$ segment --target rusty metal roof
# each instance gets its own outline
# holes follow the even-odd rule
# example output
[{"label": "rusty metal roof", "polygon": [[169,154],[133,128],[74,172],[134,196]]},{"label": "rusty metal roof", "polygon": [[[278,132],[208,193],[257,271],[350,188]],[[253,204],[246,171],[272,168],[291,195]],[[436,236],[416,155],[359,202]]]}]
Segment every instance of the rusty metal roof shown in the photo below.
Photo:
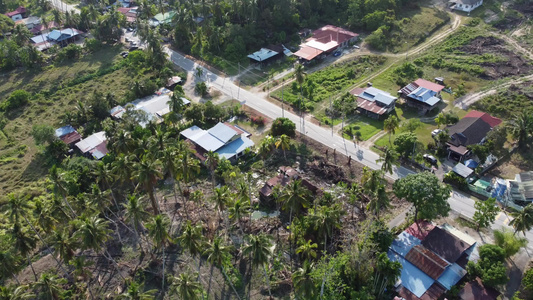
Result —
[{"label": "rusty metal roof", "polygon": [[412,248],[406,256],[405,258],[414,265],[422,271],[433,279],[436,280],[442,275],[449,264],[443,259],[428,249],[421,245],[417,245]]}]

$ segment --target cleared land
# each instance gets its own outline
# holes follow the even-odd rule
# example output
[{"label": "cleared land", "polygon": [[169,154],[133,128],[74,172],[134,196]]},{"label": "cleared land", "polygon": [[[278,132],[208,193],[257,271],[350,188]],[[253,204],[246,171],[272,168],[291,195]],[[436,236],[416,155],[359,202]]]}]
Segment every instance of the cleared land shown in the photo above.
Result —
[{"label": "cleared land", "polygon": [[[35,95],[29,104],[6,115],[8,121],[3,131],[4,135],[0,137],[0,189],[6,193],[22,188],[35,187],[47,172],[50,166],[46,165],[46,159],[40,155],[41,151],[35,144],[31,134],[33,124],[46,124],[58,127],[64,125],[61,121],[66,112],[76,114],[76,100],[84,102],[96,91],[114,94],[115,98],[120,102],[131,88],[133,80],[144,80],[152,75],[147,73],[140,76],[130,73],[125,67],[101,76],[90,76],[109,68],[122,59],[119,54],[122,48],[118,46],[104,49],[98,52],[84,57],[77,61],[48,66],[41,70],[15,71],[3,75],[0,85],[0,99],[4,99],[14,90],[23,89]],[[88,75],[89,80],[78,84],[73,84],[85,75]]]}]

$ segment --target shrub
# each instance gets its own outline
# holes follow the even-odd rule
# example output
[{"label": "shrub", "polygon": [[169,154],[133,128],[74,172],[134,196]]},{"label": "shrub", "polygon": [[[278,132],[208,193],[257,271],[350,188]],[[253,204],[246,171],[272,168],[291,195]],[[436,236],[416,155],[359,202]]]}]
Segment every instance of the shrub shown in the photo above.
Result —
[{"label": "shrub", "polygon": [[252,123],[258,126],[264,126],[266,122],[265,118],[261,116],[252,116],[250,119]]},{"label": "shrub", "polygon": [[22,90],[17,90],[13,92],[12,93],[4,103],[3,102],[0,108],[5,111],[13,110],[14,109],[19,108],[27,104],[29,100],[31,95],[29,92]]},{"label": "shrub", "polygon": [[443,181],[450,184],[455,186],[462,190],[468,190],[468,184],[465,178],[462,177],[452,171],[451,171],[446,174],[445,175]]},{"label": "shrub", "polygon": [[92,38],[85,40],[85,48],[90,52],[95,52],[102,48],[102,42],[96,39]]},{"label": "shrub", "polygon": [[295,135],[296,126],[294,122],[293,122],[287,118],[278,118],[273,122],[271,130],[273,136],[280,136],[284,134],[291,137],[294,137]]},{"label": "shrub", "polygon": [[200,82],[195,85],[195,92],[199,94],[203,97],[207,95],[208,94],[208,90],[207,86],[205,82]]},{"label": "shrub", "polygon": [[65,59],[74,59],[78,58],[81,54],[82,50],[81,46],[74,44],[69,44],[69,45],[61,49],[58,53],[57,57],[57,61],[62,61]]}]

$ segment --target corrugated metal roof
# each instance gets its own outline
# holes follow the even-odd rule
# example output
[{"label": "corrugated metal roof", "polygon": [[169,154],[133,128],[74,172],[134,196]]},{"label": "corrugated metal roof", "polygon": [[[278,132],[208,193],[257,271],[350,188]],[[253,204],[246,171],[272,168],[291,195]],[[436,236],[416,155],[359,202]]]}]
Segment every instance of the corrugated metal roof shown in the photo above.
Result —
[{"label": "corrugated metal roof", "polygon": [[269,49],[263,48],[260,49],[260,50],[253,53],[247,56],[249,58],[254,60],[258,62],[261,62],[273,57],[279,54],[278,52]]},{"label": "corrugated metal roof", "polygon": [[471,175],[471,174],[475,171],[467,167],[463,164],[461,163],[459,163],[451,170],[462,177],[466,178]]},{"label": "corrugated metal roof", "polygon": [[315,48],[304,45],[302,45],[300,49],[296,52],[293,54],[296,56],[303,59],[310,61],[316,57],[323,53],[324,52]]},{"label": "corrugated metal roof", "polygon": [[438,279],[444,272],[446,268],[449,264],[444,260],[434,253],[421,245],[415,245],[404,258],[433,279]]},{"label": "corrugated metal roof", "polygon": [[446,269],[438,279],[437,281],[444,287],[448,290],[458,282],[466,275],[467,271],[459,266],[457,263],[454,263],[446,268]]},{"label": "corrugated metal roof", "polygon": [[390,251],[387,253],[390,260],[399,262],[402,266],[401,274],[400,279],[402,285],[416,296],[421,297],[431,286],[435,281],[430,277],[400,255]]},{"label": "corrugated metal roof", "polygon": [[207,151],[215,151],[222,147],[224,144],[223,142],[207,132],[205,132],[205,133],[201,135],[195,136],[194,142],[201,147]]},{"label": "corrugated metal roof", "polygon": [[254,142],[249,139],[241,136],[241,137],[237,139],[229,144],[216,151],[222,159],[223,156],[224,158],[229,159],[248,148],[254,146]]},{"label": "corrugated metal roof", "polygon": [[450,263],[455,263],[465,250],[469,248],[471,245],[460,239],[455,236],[447,231],[442,229],[436,226],[427,236],[422,243],[423,246],[432,251]]},{"label": "corrugated metal roof", "polygon": [[66,125],[66,126],[61,127],[55,130],[55,136],[59,138],[60,138],[63,136],[76,131],[77,130],[70,125]]},{"label": "corrugated metal roof", "polygon": [[101,143],[106,141],[105,133],[106,132],[102,131],[93,134],[86,138],[75,144],[75,146],[79,148],[79,150],[83,153],[85,153],[91,150],[101,144]]},{"label": "corrugated metal roof", "polygon": [[220,122],[208,130],[207,132],[215,137],[221,141],[225,144],[233,138],[237,133],[237,132],[230,127],[226,125]]},{"label": "corrugated metal roof", "polygon": [[414,246],[422,244],[421,243],[421,241],[417,238],[411,235],[404,231],[404,232],[400,233],[395,240],[393,240],[391,247],[390,247],[393,252],[400,254],[398,255],[405,256]]},{"label": "corrugated metal roof", "polygon": [[195,138],[195,136],[202,134],[206,131],[202,129],[195,125],[192,126],[180,132],[180,134],[186,138],[192,140],[192,142]]}]

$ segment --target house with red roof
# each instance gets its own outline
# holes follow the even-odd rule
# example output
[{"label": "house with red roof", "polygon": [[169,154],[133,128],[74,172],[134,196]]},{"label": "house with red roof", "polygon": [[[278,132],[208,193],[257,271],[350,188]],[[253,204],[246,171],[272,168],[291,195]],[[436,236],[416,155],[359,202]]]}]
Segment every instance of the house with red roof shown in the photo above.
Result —
[{"label": "house with red roof", "polygon": [[26,15],[26,8],[22,6],[19,6],[17,9],[11,12],[5,13],[5,15],[9,17],[14,21],[20,20],[24,18]]},{"label": "house with red roof", "polygon": [[386,116],[395,109],[395,103],[398,98],[394,97],[389,93],[373,87],[367,87],[365,88],[355,88],[349,92],[355,96],[358,106],[357,108],[359,112],[368,116],[375,119],[379,119]]},{"label": "house with red roof", "polygon": [[311,37],[308,38],[304,44],[300,45],[300,50],[294,53],[302,62],[309,62],[318,57],[329,54],[340,48],[343,48],[356,41],[357,41],[359,34],[331,25],[327,25],[314,31]]},{"label": "house with red roof", "polygon": [[399,93],[409,107],[417,108],[421,113],[421,114],[425,114],[430,111],[438,107],[438,105],[442,100],[441,95],[441,91],[445,88],[441,84],[434,83],[420,78],[402,88]]},{"label": "house with red roof", "polygon": [[469,112],[468,114],[457,123],[446,128],[451,139],[447,142],[448,158],[449,158],[461,161],[470,155],[470,151],[467,147],[470,145],[485,143],[486,136],[492,129],[502,123],[501,119],[491,116],[490,114],[474,110]]}]

